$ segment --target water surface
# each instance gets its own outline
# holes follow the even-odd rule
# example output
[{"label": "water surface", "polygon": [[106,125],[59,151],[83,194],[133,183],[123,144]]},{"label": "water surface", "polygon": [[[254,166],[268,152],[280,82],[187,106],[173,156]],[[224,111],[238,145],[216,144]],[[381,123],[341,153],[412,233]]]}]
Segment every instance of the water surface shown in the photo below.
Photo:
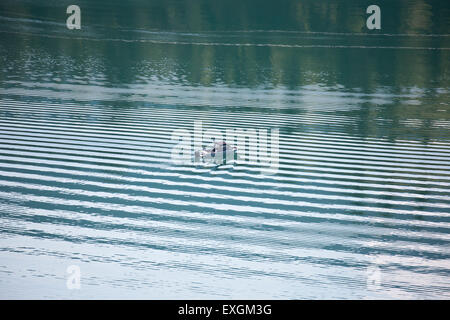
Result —
[{"label": "water surface", "polygon": [[[0,6],[0,298],[26,298],[249,299],[450,298],[450,7],[446,1],[377,1],[382,10],[382,29],[369,31],[365,26],[367,1],[291,1],[268,3],[257,1],[128,1],[78,1],[82,14],[82,30],[68,30],[65,25],[67,1],[3,1]],[[171,162],[174,129],[192,130],[196,119],[208,128],[280,129],[280,166],[276,174],[262,176],[258,166],[244,161],[225,167],[178,165]],[[81,290],[68,290],[66,267],[77,264],[81,271]]]}]

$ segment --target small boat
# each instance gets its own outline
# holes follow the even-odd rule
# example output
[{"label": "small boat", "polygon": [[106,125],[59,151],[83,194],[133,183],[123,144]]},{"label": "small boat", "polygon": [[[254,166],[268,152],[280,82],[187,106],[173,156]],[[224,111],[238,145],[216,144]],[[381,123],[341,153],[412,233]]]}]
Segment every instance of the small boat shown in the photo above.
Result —
[{"label": "small boat", "polygon": [[237,159],[237,148],[229,144],[224,141],[219,141],[212,144],[212,145],[202,150],[195,151],[195,162],[203,162],[220,164],[224,164],[228,161]]}]

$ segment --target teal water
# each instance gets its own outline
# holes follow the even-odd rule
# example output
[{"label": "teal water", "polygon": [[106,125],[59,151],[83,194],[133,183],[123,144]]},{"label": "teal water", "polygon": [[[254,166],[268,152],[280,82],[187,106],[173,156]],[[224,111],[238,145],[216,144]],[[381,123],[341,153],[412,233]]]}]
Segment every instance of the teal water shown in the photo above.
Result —
[{"label": "teal water", "polygon": [[[0,298],[43,298],[232,299],[341,299],[388,298],[415,299],[450,299],[450,4],[446,1],[378,1],[382,14],[381,31],[365,28],[367,1],[127,1],[76,1],[81,8],[82,30],[66,29],[66,8],[72,1],[1,1],[0,6]],[[196,119],[206,128],[279,129],[279,167],[275,174],[262,175],[257,165],[242,161],[230,166],[201,166],[172,163],[173,132],[177,129],[193,130]],[[80,289],[68,290],[66,269],[73,264],[81,268]]]}]

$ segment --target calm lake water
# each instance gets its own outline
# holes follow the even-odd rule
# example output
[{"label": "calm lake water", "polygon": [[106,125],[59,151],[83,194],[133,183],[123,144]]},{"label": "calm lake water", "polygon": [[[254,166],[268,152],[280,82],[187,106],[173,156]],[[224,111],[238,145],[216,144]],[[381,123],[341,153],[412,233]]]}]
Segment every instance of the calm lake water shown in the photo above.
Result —
[{"label": "calm lake water", "polygon": [[[75,1],[81,8],[81,30],[68,30],[66,9],[73,1],[0,1],[0,299],[18,298],[227,299],[325,299],[396,298],[407,299],[450,299],[450,3],[446,1],[376,1],[381,9],[381,30],[366,29],[366,9],[373,1],[97,1]],[[201,121],[205,129],[279,130],[279,169],[272,175],[261,174],[259,164],[242,161],[222,167],[173,163],[173,133],[177,128],[193,132],[195,121]],[[67,267],[79,266],[81,289],[69,290]]]}]

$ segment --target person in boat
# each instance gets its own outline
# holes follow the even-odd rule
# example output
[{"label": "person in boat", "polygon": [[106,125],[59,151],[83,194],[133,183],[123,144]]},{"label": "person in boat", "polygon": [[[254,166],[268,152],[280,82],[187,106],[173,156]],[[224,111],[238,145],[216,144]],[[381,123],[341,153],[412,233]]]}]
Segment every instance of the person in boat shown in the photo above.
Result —
[{"label": "person in boat", "polygon": [[220,141],[215,143],[213,149],[211,151],[211,156],[214,157],[215,155],[215,151],[220,152],[221,149],[224,154],[227,150],[227,145],[225,141]]},{"label": "person in boat", "polygon": [[207,159],[210,157],[214,159],[216,160],[214,161],[220,160],[220,159],[215,159],[216,155],[223,158],[222,159],[222,160],[226,160],[227,156],[228,156],[228,152],[232,151],[236,152],[237,148],[232,146],[224,141],[218,141],[213,143],[213,144],[210,148],[204,149],[201,151],[199,150],[195,151],[195,160],[193,161],[197,162],[201,160],[202,159]]}]

